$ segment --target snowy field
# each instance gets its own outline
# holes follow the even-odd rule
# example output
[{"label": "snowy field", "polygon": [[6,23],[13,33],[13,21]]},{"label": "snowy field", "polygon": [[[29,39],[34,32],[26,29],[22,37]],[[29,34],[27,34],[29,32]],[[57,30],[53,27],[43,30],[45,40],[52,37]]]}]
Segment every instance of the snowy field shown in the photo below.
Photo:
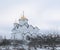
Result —
[{"label": "snowy field", "polygon": [[[22,48],[23,47],[19,47],[7,46],[2,46],[1,45],[0,50],[21,50]],[[37,50],[52,50],[52,48],[47,49],[49,48],[37,48]],[[53,50],[60,50],[60,47],[57,47]],[[28,47],[25,46],[25,50],[28,50]],[[31,50],[36,50],[33,48],[31,48]]]}]

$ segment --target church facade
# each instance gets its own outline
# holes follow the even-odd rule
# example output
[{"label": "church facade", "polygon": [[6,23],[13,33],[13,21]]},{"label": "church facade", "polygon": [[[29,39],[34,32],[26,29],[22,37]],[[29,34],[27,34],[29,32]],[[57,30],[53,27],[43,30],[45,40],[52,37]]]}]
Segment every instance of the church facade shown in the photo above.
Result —
[{"label": "church facade", "polygon": [[12,39],[21,40],[23,39],[26,40],[26,36],[37,37],[35,36],[39,34],[39,30],[41,30],[37,27],[33,27],[33,26],[28,24],[28,20],[24,15],[19,19],[19,23],[14,23],[14,26],[12,30]]}]

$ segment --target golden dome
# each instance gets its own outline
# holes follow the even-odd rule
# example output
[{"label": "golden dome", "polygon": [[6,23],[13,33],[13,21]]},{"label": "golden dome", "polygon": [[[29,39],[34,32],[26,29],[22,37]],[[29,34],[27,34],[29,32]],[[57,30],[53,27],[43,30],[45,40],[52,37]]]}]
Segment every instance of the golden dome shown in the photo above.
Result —
[{"label": "golden dome", "polygon": [[22,16],[21,19],[28,19],[24,17],[26,16]]},{"label": "golden dome", "polygon": [[27,19],[24,15],[24,10],[23,13],[23,17],[22,15],[21,19]]}]

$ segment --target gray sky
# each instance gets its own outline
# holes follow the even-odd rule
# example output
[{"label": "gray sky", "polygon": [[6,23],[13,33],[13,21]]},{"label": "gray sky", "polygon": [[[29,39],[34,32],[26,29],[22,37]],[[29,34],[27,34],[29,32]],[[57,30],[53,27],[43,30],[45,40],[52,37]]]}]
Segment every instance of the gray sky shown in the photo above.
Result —
[{"label": "gray sky", "polygon": [[0,35],[4,35],[2,36],[6,35],[8,37],[12,36],[10,34],[13,27],[13,24],[16,20],[18,23],[18,20],[22,15],[23,10],[25,13],[25,17],[28,18],[29,22],[30,25],[31,23],[31,25],[39,27],[41,29],[45,29],[46,30],[51,29],[55,29],[60,30],[60,0],[0,0]]}]

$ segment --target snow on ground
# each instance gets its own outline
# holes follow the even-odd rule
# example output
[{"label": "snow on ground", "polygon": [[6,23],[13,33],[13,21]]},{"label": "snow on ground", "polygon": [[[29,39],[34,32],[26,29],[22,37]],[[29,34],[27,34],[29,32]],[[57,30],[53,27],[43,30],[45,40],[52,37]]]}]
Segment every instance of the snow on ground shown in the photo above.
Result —
[{"label": "snow on ground", "polygon": [[[17,50],[17,48],[22,48],[22,47],[13,47],[13,46],[0,46],[0,50],[6,50],[7,48],[8,50],[10,49],[10,50],[15,50],[16,49]],[[52,48],[50,46],[49,49],[48,48],[37,48],[37,50],[52,50]],[[28,50],[28,46],[25,45],[25,46],[23,46],[26,50]],[[56,50],[60,50],[60,47],[55,47],[56,48]],[[34,48],[31,48],[31,50],[35,50]],[[9,49],[8,48],[9,47]],[[16,48],[14,49],[14,48]]]},{"label": "snow on ground", "polygon": [[60,50],[60,47],[55,48],[58,50]]},{"label": "snow on ground", "polygon": [[37,50],[47,50],[49,49],[41,48],[37,48]]}]

